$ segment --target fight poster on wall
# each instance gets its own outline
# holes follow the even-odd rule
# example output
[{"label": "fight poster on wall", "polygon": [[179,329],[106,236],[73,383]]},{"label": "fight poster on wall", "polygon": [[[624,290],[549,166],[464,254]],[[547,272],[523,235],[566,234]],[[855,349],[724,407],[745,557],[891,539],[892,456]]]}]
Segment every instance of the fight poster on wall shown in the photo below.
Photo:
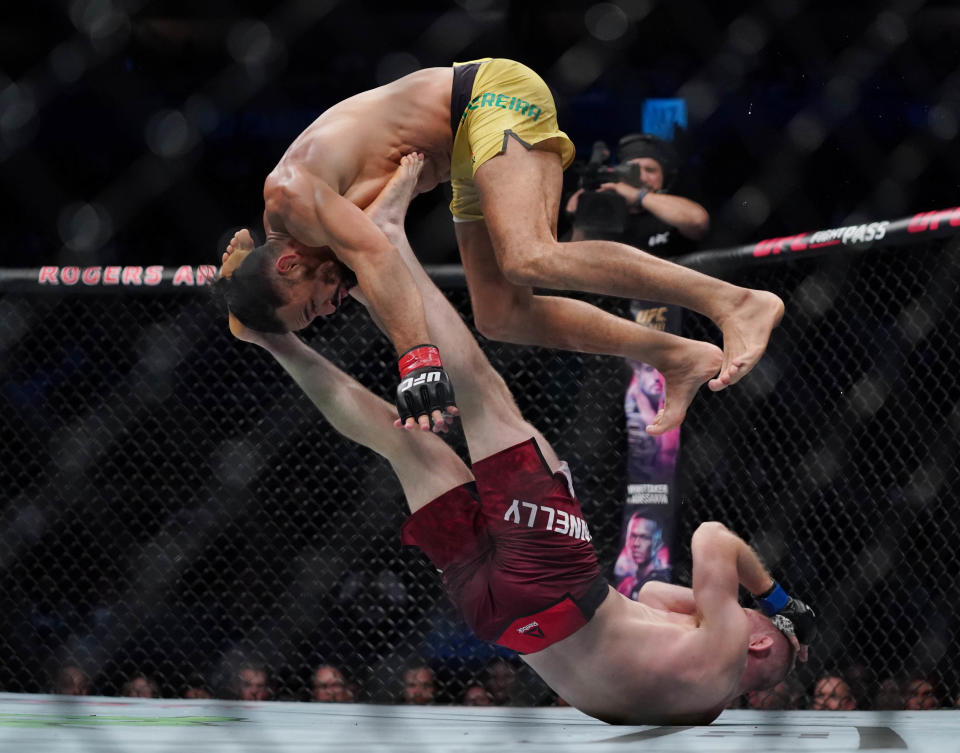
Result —
[{"label": "fight poster on wall", "polygon": [[[680,438],[680,427],[660,436],[650,436],[645,429],[663,405],[665,386],[663,376],[651,365],[627,360],[632,372],[624,400],[627,435],[627,483],[619,552],[614,568],[614,584],[619,592],[634,599],[644,583],[653,580],[670,582],[671,578],[671,547],[675,525],[674,481]],[[637,322],[664,331],[679,333],[682,309],[635,301],[630,310]]]}]

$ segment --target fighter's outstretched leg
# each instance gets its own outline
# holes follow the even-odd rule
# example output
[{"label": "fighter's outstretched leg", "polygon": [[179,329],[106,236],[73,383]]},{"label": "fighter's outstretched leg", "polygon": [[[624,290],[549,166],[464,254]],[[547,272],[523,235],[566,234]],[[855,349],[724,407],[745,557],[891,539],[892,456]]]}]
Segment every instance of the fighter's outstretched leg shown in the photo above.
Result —
[{"label": "fighter's outstretched leg", "polygon": [[481,194],[485,220],[500,269],[512,284],[563,290],[571,289],[629,298],[676,304],[708,316],[720,327],[724,337],[724,353],[720,374],[708,384],[715,392],[738,381],[753,367],[765,351],[771,332],[783,316],[783,302],[773,293],[742,288],[670,262],[621,243],[594,240],[558,243],[555,232],[562,182],[562,165],[558,154],[543,148],[528,149],[515,139],[508,139],[504,152],[478,167],[475,179]]},{"label": "fighter's outstretched leg", "polygon": [[561,296],[535,295],[529,287],[510,284],[504,276],[498,264],[485,221],[457,223],[455,228],[467,277],[476,322],[479,329],[493,339],[520,344],[530,344],[588,353],[612,355],[651,364],[666,377],[665,409],[646,430],[653,435],[661,434],[679,425],[701,386],[717,375],[722,363],[722,351],[711,343],[685,338],[643,326],[631,320],[611,314],[584,301]]},{"label": "fighter's outstretched leg", "polygon": [[398,170],[376,200],[366,209],[367,213],[399,251],[407,264],[423,298],[430,335],[443,354],[444,363],[453,383],[472,460],[478,460],[535,436],[547,462],[553,469],[559,468],[559,461],[542,435],[522,417],[504,381],[491,365],[457,312],[425,272],[412,251],[403,229],[403,223],[407,208],[415,193],[416,182],[423,165],[423,155],[413,154],[404,157]]}]

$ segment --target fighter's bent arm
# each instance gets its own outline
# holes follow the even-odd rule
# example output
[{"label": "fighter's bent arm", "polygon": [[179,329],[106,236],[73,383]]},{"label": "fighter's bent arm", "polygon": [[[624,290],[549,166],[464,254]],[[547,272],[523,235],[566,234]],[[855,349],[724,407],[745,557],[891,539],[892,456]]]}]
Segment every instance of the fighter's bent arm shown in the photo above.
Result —
[{"label": "fighter's bent arm", "polygon": [[337,193],[322,179],[299,171],[281,185],[274,186],[266,194],[266,213],[270,226],[285,232],[300,242],[310,246],[330,246],[341,261],[353,270],[359,284],[399,354],[429,341],[422,299],[407,267],[387,238],[360,209]]},{"label": "fighter's bent arm", "polygon": [[[722,584],[722,588],[732,592],[735,601],[737,594],[737,586],[741,585],[753,594],[763,593],[773,586],[774,581],[753,549],[742,539],[719,522],[712,521],[701,524],[695,532],[691,545],[694,563],[694,579],[693,590],[699,609],[701,596],[697,593],[697,577],[698,569],[703,578],[710,577],[711,584],[716,585]],[[697,557],[699,553],[701,566],[708,560],[718,564],[716,577],[712,577],[707,567],[698,567]]]},{"label": "fighter's bent arm", "polygon": [[692,537],[691,548],[693,571],[693,593],[701,626],[711,637],[710,646],[714,657],[726,657],[729,662],[742,661],[742,650],[746,649],[746,617],[738,602],[738,587],[741,582],[739,570],[739,558],[743,547],[749,549],[743,541],[719,522],[708,522],[700,525]]}]

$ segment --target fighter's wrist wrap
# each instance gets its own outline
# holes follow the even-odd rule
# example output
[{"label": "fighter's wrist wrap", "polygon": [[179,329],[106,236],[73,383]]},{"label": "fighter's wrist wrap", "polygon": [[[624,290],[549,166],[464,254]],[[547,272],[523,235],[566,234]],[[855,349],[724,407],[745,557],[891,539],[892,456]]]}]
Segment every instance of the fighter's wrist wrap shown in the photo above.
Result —
[{"label": "fighter's wrist wrap", "polygon": [[756,603],[767,616],[773,616],[786,606],[790,598],[778,582],[774,581],[773,585],[770,589],[763,593],[754,597]]},{"label": "fighter's wrist wrap", "polygon": [[398,365],[401,378],[404,378],[416,369],[427,367],[431,367],[442,368],[438,347],[430,344],[424,344],[415,346],[407,351],[399,358]]}]

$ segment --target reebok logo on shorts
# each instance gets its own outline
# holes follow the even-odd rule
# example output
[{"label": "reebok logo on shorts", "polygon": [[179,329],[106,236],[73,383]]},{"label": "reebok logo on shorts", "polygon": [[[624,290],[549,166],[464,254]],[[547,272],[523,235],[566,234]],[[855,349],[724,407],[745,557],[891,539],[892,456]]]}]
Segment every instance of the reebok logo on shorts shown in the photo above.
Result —
[{"label": "reebok logo on shorts", "polygon": [[[534,527],[538,516],[541,512],[547,516],[545,530],[568,536],[588,542],[592,540],[586,521],[563,510],[558,510],[549,506],[536,504],[514,499],[504,515],[503,519],[508,522],[512,522],[518,525],[523,525],[521,517],[526,517],[525,524],[529,529]],[[521,506],[523,510],[521,516]]]},{"label": "reebok logo on shorts", "polygon": [[545,636],[538,622],[534,621],[516,629],[517,633],[523,635],[527,635],[538,638],[544,638]]},{"label": "reebok logo on shorts", "polygon": [[522,115],[526,115],[536,122],[542,112],[541,108],[520,98],[500,93],[486,92],[474,97],[467,106],[460,120],[467,116],[468,112],[479,108],[492,107],[514,111]]}]

